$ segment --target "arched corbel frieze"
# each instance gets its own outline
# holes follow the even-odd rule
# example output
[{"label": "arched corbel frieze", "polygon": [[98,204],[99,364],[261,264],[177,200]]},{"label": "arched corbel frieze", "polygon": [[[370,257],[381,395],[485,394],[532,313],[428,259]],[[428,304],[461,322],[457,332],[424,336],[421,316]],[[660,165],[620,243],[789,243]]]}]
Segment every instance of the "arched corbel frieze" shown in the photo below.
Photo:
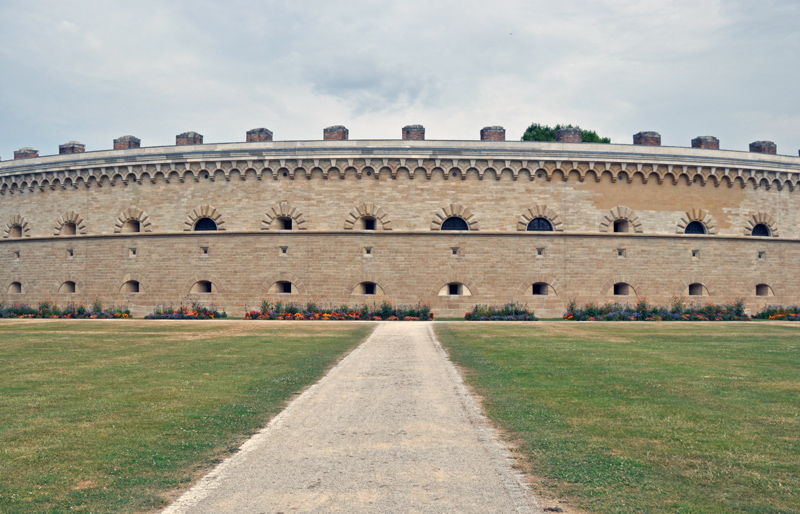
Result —
[{"label": "arched corbel frieze", "polygon": [[282,201],[270,209],[265,215],[261,224],[261,230],[270,230],[273,222],[277,219],[291,219],[298,230],[307,230],[306,221],[302,213],[297,208],[292,206],[288,201]]},{"label": "arched corbel frieze", "polygon": [[362,203],[362,204],[352,209],[345,220],[344,227],[345,230],[353,230],[357,221],[363,218],[373,218],[379,222],[382,230],[392,230],[392,222],[389,216],[383,209],[376,205],[371,203]]},{"label": "arched corbel frieze", "polygon": [[526,210],[521,216],[518,221],[517,228],[518,231],[526,231],[529,224],[533,219],[540,218],[547,219],[553,227],[553,231],[563,231],[564,227],[563,223],[557,212],[545,205],[537,205]]},{"label": "arched corbel frieze", "polygon": [[475,231],[479,230],[479,225],[477,219],[469,209],[460,204],[451,204],[436,212],[431,223],[431,230],[441,230],[442,223],[447,219],[451,217],[458,217],[464,220],[467,224],[470,231]]}]

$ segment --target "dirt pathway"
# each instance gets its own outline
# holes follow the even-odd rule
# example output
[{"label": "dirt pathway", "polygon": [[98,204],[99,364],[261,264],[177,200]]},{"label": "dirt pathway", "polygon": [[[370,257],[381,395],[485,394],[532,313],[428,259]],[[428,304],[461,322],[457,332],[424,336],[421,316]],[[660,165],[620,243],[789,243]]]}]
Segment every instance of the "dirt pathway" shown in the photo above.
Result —
[{"label": "dirt pathway", "polygon": [[541,513],[533,497],[510,466],[507,454],[434,337],[430,323],[394,322],[381,325],[369,339],[296,400],[245,445],[162,514],[192,513],[283,514],[312,512],[383,513]]}]

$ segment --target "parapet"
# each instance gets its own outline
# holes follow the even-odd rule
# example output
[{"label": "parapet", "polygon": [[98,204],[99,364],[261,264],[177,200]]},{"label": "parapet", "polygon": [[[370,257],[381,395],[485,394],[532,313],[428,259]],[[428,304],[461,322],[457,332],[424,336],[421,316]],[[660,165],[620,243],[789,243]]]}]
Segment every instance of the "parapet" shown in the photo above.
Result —
[{"label": "parapet", "polygon": [[488,126],[481,129],[480,133],[480,137],[481,141],[505,141],[505,129],[501,126]]},{"label": "parapet", "polygon": [[650,131],[643,131],[633,135],[633,145],[654,146],[661,146],[661,137],[658,132]]},{"label": "parapet", "polygon": [[187,145],[199,145],[203,144],[203,135],[193,131],[178,134],[176,137],[176,145],[180,146]]},{"label": "parapet", "polygon": [[246,134],[246,142],[264,142],[273,141],[273,132],[267,129],[262,127],[249,130]]},{"label": "parapet", "polygon": [[349,132],[347,128],[341,125],[337,125],[326,127],[323,131],[323,140],[349,140]]},{"label": "parapet", "polygon": [[750,143],[749,148],[750,152],[770,154],[776,154],[777,150],[777,147],[775,143],[771,141],[757,141]]}]

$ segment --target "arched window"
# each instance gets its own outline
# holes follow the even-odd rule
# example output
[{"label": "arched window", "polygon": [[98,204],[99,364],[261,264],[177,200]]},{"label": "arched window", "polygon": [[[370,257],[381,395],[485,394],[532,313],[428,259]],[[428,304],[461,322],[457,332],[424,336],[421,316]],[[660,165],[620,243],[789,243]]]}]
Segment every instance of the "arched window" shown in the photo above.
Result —
[{"label": "arched window", "polygon": [[691,283],[688,288],[688,294],[691,296],[704,296],[706,290],[702,283]]},{"label": "arched window", "polygon": [[76,223],[72,222],[67,222],[65,223],[64,223],[61,229],[61,235],[76,235],[77,231]]},{"label": "arched window", "polygon": [[766,284],[757,284],[755,290],[756,296],[775,296],[770,286]]},{"label": "arched window", "polygon": [[140,221],[131,219],[125,222],[121,229],[121,232],[130,233],[137,233],[141,231]]},{"label": "arched window", "polygon": [[359,295],[383,295],[384,293],[381,287],[377,283],[368,281],[360,283],[353,289],[352,294]]},{"label": "arched window", "polygon": [[293,228],[293,222],[292,218],[288,217],[281,217],[277,220],[279,225],[278,225],[280,230],[292,230]]},{"label": "arched window", "polygon": [[763,223],[759,223],[753,227],[751,235],[759,237],[769,237],[771,234],[768,226]]},{"label": "arched window", "polygon": [[73,281],[66,281],[61,285],[59,289],[59,293],[76,293],[77,291],[76,283]]},{"label": "arched window", "polygon": [[120,292],[125,293],[140,293],[140,283],[134,280],[130,280],[123,284]]},{"label": "arched window", "polygon": [[543,282],[539,282],[532,285],[532,295],[550,295],[550,288],[549,284]]},{"label": "arched window", "polygon": [[18,294],[22,293],[22,286],[20,282],[12,282],[9,287],[7,292],[10,294]]},{"label": "arched window", "polygon": [[213,292],[213,285],[211,281],[202,280],[195,283],[191,289],[191,293],[207,294]]},{"label": "arched window", "polygon": [[613,287],[613,294],[616,296],[627,296],[635,294],[633,287],[626,283],[616,283]]},{"label": "arched window", "polygon": [[287,281],[277,281],[269,288],[268,293],[271,294],[291,294],[296,292],[296,289],[291,282]]},{"label": "arched window", "polygon": [[468,225],[465,220],[457,216],[453,216],[448,218],[443,222],[441,226],[441,230],[454,231],[465,231],[469,230]]},{"label": "arched window", "polygon": [[440,290],[437,296],[471,296],[471,292],[467,286],[462,283],[456,282],[446,284]]},{"label": "arched window", "polygon": [[22,236],[22,227],[19,225],[13,225],[9,231],[9,237],[12,238],[21,238]]},{"label": "arched window", "polygon": [[693,221],[687,225],[685,229],[685,234],[706,234],[706,228],[701,222],[697,221]]},{"label": "arched window", "polygon": [[553,231],[553,226],[551,222],[545,218],[539,217],[533,219],[529,222],[527,227],[527,231]]},{"label": "arched window", "polygon": [[629,232],[630,222],[626,219],[616,219],[613,224],[613,232],[618,233],[625,233]]},{"label": "arched window", "polygon": [[217,224],[211,218],[205,217],[197,220],[194,227],[194,231],[217,231]]}]

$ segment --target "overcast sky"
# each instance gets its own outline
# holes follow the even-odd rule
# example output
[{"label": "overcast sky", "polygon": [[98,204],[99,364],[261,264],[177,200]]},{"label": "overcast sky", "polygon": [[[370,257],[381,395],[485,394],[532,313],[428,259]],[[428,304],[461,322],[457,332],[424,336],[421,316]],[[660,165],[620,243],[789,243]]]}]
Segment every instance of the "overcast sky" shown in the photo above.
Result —
[{"label": "overcast sky", "polygon": [[529,123],[573,123],[612,138],[612,142],[630,144],[634,133],[644,130],[660,131],[664,146],[688,146],[696,135],[717,135],[723,149],[746,150],[750,141],[771,140],[778,144],[778,153],[797,156],[800,143],[800,3],[795,0],[559,0],[248,1],[42,1],[1,0],[0,11],[0,158],[8,161],[19,147],[33,146],[44,156],[58,153],[58,145],[73,139],[85,143],[88,151],[112,148],[112,139],[129,133],[141,138],[143,146],[173,145],[177,133],[193,130],[205,135],[205,143],[243,141],[248,128],[268,127],[278,140],[321,140],[324,126],[347,125],[351,139],[399,139],[404,124],[424,124],[427,139],[478,139],[482,126],[504,125],[509,140],[518,140]]}]

